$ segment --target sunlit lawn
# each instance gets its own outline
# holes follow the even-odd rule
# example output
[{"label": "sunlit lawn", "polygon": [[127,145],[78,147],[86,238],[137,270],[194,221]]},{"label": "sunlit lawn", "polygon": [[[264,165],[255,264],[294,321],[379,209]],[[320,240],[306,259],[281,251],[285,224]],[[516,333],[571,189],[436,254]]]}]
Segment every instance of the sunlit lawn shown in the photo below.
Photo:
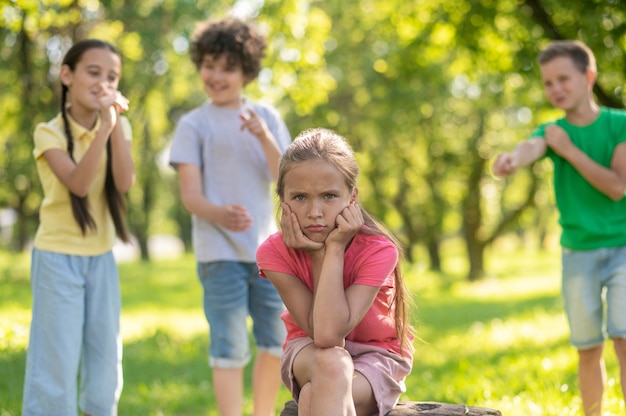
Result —
[{"label": "sunlit lawn", "polygon": [[[464,265],[462,257],[449,256],[444,268],[450,272],[444,276],[427,272],[418,264],[407,268],[407,278],[415,297],[414,323],[418,330],[414,369],[407,381],[408,392],[404,400],[449,402],[496,408],[504,415],[581,415],[575,375],[575,352],[567,344],[567,330],[559,295],[559,255],[557,251],[515,250],[502,249],[488,256],[489,278],[474,284],[464,282],[459,271]],[[196,280],[194,258],[188,255],[180,259],[156,261],[150,264],[135,262],[121,264],[123,300],[123,323],[125,384],[119,408],[120,415],[217,415],[207,361],[207,328],[201,305],[201,290]],[[25,355],[30,315],[29,257],[0,253],[0,416],[18,415],[20,411]],[[605,415],[623,415],[617,365],[611,348],[606,348],[609,382],[605,402]],[[290,396],[283,387],[277,408],[277,414]],[[248,399],[245,412],[251,415],[251,403]]]}]

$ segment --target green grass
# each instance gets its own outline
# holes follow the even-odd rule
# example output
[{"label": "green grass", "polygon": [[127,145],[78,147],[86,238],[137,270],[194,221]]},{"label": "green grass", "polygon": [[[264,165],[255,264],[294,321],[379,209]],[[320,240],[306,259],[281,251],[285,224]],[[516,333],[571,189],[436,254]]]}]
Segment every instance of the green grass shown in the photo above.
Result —
[{"label": "green grass", "polygon": [[[576,353],[567,343],[567,329],[559,294],[559,253],[503,248],[496,253],[488,253],[489,278],[472,284],[462,281],[461,270],[465,263],[461,256],[448,258],[445,276],[428,272],[419,263],[406,268],[406,276],[415,299],[413,322],[418,332],[413,373],[407,379],[408,392],[404,400],[449,402],[496,408],[504,415],[581,415],[576,382]],[[150,264],[135,262],[120,265],[123,297],[123,326],[125,384],[118,412],[123,416],[198,415],[217,415],[207,360],[207,327],[201,305],[201,289],[197,281],[193,257],[188,255],[180,259],[157,261]],[[0,253],[0,416],[20,415],[25,354],[30,316],[29,256]],[[617,364],[612,349],[607,344],[606,353],[608,380],[604,409],[604,415],[623,415],[625,411],[621,398]],[[277,405],[277,414],[290,396],[282,387]],[[245,413],[250,415],[252,402],[247,399]],[[250,379],[249,368],[245,376]]]}]

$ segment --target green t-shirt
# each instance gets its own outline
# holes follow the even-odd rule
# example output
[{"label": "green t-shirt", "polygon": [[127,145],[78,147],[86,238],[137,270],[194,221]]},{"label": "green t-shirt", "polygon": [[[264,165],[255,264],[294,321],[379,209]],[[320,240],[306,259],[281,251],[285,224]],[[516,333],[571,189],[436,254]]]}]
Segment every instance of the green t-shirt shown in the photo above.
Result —
[{"label": "green t-shirt", "polygon": [[[578,171],[567,161],[558,155],[548,147],[546,154],[554,163],[554,187],[557,206],[560,214],[559,222],[562,228],[561,245],[566,248],[577,250],[589,250],[626,245],[626,196],[618,201],[614,201],[588,183]],[[571,124],[564,118],[541,125],[530,137],[543,137],[546,125],[556,124],[565,130],[574,144],[598,164],[610,168],[614,150],[620,143],[626,142],[626,111],[601,107],[599,117],[587,126],[576,126]]]}]

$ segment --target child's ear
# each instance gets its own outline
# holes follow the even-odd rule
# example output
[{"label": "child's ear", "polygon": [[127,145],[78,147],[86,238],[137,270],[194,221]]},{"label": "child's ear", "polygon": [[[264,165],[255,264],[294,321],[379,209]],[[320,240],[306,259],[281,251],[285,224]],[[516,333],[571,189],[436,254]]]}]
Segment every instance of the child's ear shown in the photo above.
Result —
[{"label": "child's ear", "polygon": [[351,198],[350,201],[351,203],[355,203],[357,199],[358,195],[358,188],[354,188],[352,192]]},{"label": "child's ear", "polygon": [[597,72],[592,70],[587,70],[587,79],[590,86],[593,86],[596,80],[597,76]]},{"label": "child's ear", "polygon": [[68,65],[62,65],[60,72],[60,79],[62,83],[62,84],[68,87],[71,85],[73,73],[71,69],[70,69]]}]

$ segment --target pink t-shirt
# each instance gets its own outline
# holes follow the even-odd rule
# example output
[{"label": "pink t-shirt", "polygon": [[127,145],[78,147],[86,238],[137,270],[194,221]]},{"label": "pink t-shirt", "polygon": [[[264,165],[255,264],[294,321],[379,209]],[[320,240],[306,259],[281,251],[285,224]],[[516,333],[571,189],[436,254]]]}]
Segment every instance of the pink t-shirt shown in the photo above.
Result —
[{"label": "pink t-shirt", "polygon": [[[371,307],[359,324],[347,335],[346,339],[355,342],[377,346],[400,354],[400,344],[395,329],[394,317],[395,307],[390,308],[394,293],[394,269],[398,260],[398,252],[396,246],[384,236],[358,233],[346,251],[344,258],[344,289],[354,284],[381,287]],[[306,252],[289,248],[284,244],[282,232],[277,232],[269,237],[257,250],[257,262],[262,277],[266,278],[264,270],[275,271],[292,275],[300,280],[313,292],[313,278],[310,257]],[[287,331],[287,340],[307,336],[291,316],[287,309],[282,315]]]}]

